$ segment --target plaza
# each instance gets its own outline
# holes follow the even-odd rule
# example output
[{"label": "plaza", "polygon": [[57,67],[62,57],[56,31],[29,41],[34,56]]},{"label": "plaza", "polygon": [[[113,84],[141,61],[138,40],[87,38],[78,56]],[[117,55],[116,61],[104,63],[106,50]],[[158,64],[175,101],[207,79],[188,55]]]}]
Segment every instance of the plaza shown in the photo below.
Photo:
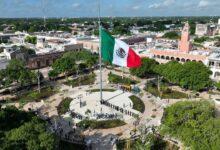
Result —
[{"label": "plaza", "polygon": [[[71,113],[75,113],[75,118],[73,118],[74,122],[78,123],[81,120],[85,119],[85,118],[98,120],[115,119],[121,119],[128,123],[129,123],[129,121],[133,120],[133,115],[138,115],[141,113],[136,110],[132,109],[133,108],[133,104],[129,97],[133,94],[128,92],[124,92],[120,90],[117,90],[113,92],[103,92],[103,104],[100,100],[100,93],[98,92],[91,93],[89,92],[85,92],[79,95],[73,95],[73,100],[70,104],[70,112],[69,112],[63,116],[67,117],[71,116]],[[109,103],[105,105],[104,102],[105,103]]]}]

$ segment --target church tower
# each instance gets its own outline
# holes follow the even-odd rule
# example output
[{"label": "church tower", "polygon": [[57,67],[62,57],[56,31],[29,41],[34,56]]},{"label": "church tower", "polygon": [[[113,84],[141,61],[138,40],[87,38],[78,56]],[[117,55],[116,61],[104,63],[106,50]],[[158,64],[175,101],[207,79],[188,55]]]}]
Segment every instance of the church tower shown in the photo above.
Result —
[{"label": "church tower", "polygon": [[189,53],[190,50],[192,50],[192,45],[190,41],[190,27],[188,23],[189,22],[185,23],[184,27],[183,28],[181,36],[181,40],[179,42],[179,50],[180,52]]}]

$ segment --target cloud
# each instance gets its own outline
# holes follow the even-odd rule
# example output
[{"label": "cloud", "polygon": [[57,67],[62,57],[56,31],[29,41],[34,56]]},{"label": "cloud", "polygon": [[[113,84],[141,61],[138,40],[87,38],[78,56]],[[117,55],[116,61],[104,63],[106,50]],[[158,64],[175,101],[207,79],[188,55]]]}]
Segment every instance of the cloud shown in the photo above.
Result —
[{"label": "cloud", "polygon": [[[103,16],[173,16],[171,15],[180,16],[201,16],[220,15],[220,0],[101,0],[101,12]],[[44,16],[51,17],[87,17],[97,17],[97,1],[91,0],[0,0],[0,17],[40,17]]]},{"label": "cloud", "polygon": [[140,6],[133,6],[132,8],[133,10],[137,10],[140,9]]},{"label": "cloud", "polygon": [[201,0],[198,5],[199,8],[202,8],[210,6],[211,4],[209,1],[205,0]]},{"label": "cloud", "polygon": [[155,3],[148,6],[150,7],[147,8],[155,8],[156,9],[160,7],[161,5],[162,4]]},{"label": "cloud", "polygon": [[174,2],[175,4],[175,0],[165,0],[163,3],[164,6],[169,6],[173,4]]},{"label": "cloud", "polygon": [[148,8],[154,8],[154,9],[168,7],[175,3],[176,0],[164,0],[163,2],[159,3],[154,3],[149,5]]},{"label": "cloud", "polygon": [[73,3],[72,6],[74,8],[78,8],[82,5],[79,3]]}]

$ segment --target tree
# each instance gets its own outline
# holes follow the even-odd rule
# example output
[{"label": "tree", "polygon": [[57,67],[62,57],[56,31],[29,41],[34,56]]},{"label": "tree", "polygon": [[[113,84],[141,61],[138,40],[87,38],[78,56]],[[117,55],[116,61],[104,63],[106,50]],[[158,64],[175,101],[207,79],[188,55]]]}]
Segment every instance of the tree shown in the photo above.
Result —
[{"label": "tree", "polygon": [[197,91],[206,89],[212,85],[212,82],[210,78],[208,77],[213,73],[209,70],[210,69],[203,64],[204,63],[196,62],[187,62],[183,64],[183,65],[177,62],[168,62],[168,63],[160,65],[156,67],[155,71],[162,76],[168,81],[171,83],[180,85],[182,87],[188,89]]},{"label": "tree", "polygon": [[37,74],[33,72],[25,70],[26,71],[21,71],[20,74],[19,81],[21,84],[22,85],[28,85],[34,82],[37,82]]},{"label": "tree", "polygon": [[25,66],[24,62],[21,61],[17,59],[12,59],[7,66],[6,70],[7,72],[7,76],[8,74],[9,79],[18,81],[19,78],[21,74],[21,72],[25,71]]},{"label": "tree", "polygon": [[138,139],[132,144],[132,148],[136,150],[163,150],[163,149],[165,150],[167,145],[166,145],[167,143],[160,137],[158,137],[152,133],[147,133],[144,138],[145,139]]},{"label": "tree", "polygon": [[32,32],[30,33],[37,32],[38,31],[37,27],[34,25],[30,26],[30,28],[28,30],[28,32]]},{"label": "tree", "polygon": [[14,107],[7,107],[5,108],[0,110],[0,133],[3,133],[0,140],[1,144],[1,149],[23,149],[32,150],[39,149],[52,150],[56,144],[56,141],[55,136],[47,131],[47,126],[46,122],[42,120],[35,116],[31,113],[27,113],[19,110]]},{"label": "tree", "polygon": [[174,31],[170,31],[172,32],[168,32],[163,35],[163,38],[174,39],[179,39],[180,37],[178,33]]},{"label": "tree", "polygon": [[189,21],[190,29],[190,33],[191,35],[195,35],[196,27],[196,23],[191,21]]},{"label": "tree", "polygon": [[127,28],[121,25],[119,26],[114,27],[113,31],[112,32],[113,35],[130,35],[130,30]]},{"label": "tree", "polygon": [[220,90],[220,82],[216,82],[215,85],[215,87],[218,89],[216,90]]},{"label": "tree", "polygon": [[204,63],[196,62],[186,62],[183,66],[182,75],[183,75],[180,81],[180,85],[185,88],[198,91],[211,86],[212,84],[212,80],[211,82],[210,75],[213,73],[209,70],[210,69],[203,64]]},{"label": "tree", "polygon": [[72,59],[70,58],[72,57],[63,57],[59,59],[55,61],[55,62],[52,66],[53,69],[58,73],[64,73],[66,75],[75,71],[76,69],[76,65],[74,60]]},{"label": "tree", "polygon": [[161,133],[165,135],[169,135],[174,137],[177,138],[183,142],[185,146],[190,148],[194,150],[198,149],[203,150],[208,150],[206,149],[215,150],[220,149],[220,128],[217,127],[220,126],[220,119],[216,118],[215,117],[215,110],[214,105],[210,103],[207,101],[186,101],[184,102],[179,102],[165,109],[164,115],[162,119]]},{"label": "tree", "polygon": [[78,64],[77,68],[78,72],[81,71],[81,72],[87,68],[87,64],[85,63],[81,63],[79,64]]},{"label": "tree", "polygon": [[137,68],[130,69],[130,73],[133,75],[135,75],[142,78],[146,77],[150,75],[155,74],[155,68],[158,64],[159,63],[154,60],[155,59],[146,58],[142,58],[141,62],[142,61],[141,67]]},{"label": "tree", "polygon": [[37,44],[37,37],[33,36],[28,36],[25,38],[25,42],[33,44]]},{"label": "tree", "polygon": [[71,32],[72,30],[67,26],[62,26],[57,29],[61,31]]},{"label": "tree", "polygon": [[202,36],[204,37],[199,37],[201,38],[197,37],[193,40],[195,41],[194,42],[198,43],[202,43],[208,40],[209,38],[210,37]]},{"label": "tree", "polygon": [[97,29],[93,31],[93,35],[98,36],[99,36],[99,29],[98,31]]},{"label": "tree", "polygon": [[20,50],[26,54],[29,55],[36,55],[36,53],[34,49],[28,48],[24,46],[20,46]]},{"label": "tree", "polygon": [[48,72],[51,74],[48,76],[53,77],[54,77],[62,73],[63,73],[66,75],[70,73],[72,73],[78,70],[78,72],[87,68],[89,68],[91,71],[92,66],[94,66],[97,62],[97,55],[93,55],[91,52],[84,50],[83,51],[77,52],[68,52],[64,54],[61,58],[55,61],[52,66],[53,70],[54,71]]},{"label": "tree", "polygon": [[31,71],[26,68],[25,69],[25,64],[21,60],[13,59],[11,60],[10,61],[8,65],[7,64],[5,75],[6,75],[5,80],[8,80],[12,82],[17,82],[21,84],[22,85],[26,85],[36,82],[37,77],[35,73]]},{"label": "tree", "polygon": [[156,72],[164,77],[165,77],[165,79],[172,83],[177,84],[179,84],[180,80],[181,79],[183,74],[182,75],[182,71],[183,65],[176,61],[171,61],[165,64],[158,65],[155,70],[156,70]]},{"label": "tree", "polygon": [[92,67],[97,63],[97,59],[94,57],[90,57],[92,58],[87,59],[85,64],[86,64],[90,71],[91,71]]},{"label": "tree", "polygon": [[54,78],[56,78],[59,74],[60,73],[55,70],[50,70],[48,74],[49,77],[53,79]]}]

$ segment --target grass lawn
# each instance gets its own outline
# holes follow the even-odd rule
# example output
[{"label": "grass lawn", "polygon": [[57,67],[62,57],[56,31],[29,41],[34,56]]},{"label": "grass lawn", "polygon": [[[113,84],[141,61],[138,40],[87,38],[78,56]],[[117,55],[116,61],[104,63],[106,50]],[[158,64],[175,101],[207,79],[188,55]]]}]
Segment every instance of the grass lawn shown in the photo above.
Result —
[{"label": "grass lawn", "polygon": [[88,129],[86,128],[97,129],[106,129],[113,128],[125,125],[126,123],[124,121],[117,119],[113,119],[115,120],[104,120],[100,121],[92,120],[84,120],[80,122],[79,123],[78,125],[83,128]]},{"label": "grass lawn", "polygon": [[158,89],[157,85],[150,83],[152,84],[147,84],[147,87],[146,85],[145,90],[155,96],[160,97],[163,99],[175,99],[188,98],[188,95],[182,92],[177,91],[173,90],[171,90],[168,86],[164,85],[161,85],[161,90],[160,90],[161,92],[158,91]]},{"label": "grass lawn", "polygon": [[131,96],[129,97],[133,103],[133,109],[134,109],[142,113],[145,111],[145,106],[142,100],[138,97],[133,95],[134,96]]},{"label": "grass lawn", "polygon": [[68,97],[66,97],[66,99],[65,97],[59,105],[58,104],[57,110],[59,115],[62,115],[66,113],[67,112],[68,112],[70,104],[73,99]]},{"label": "grass lawn", "polygon": [[44,87],[43,89],[42,87],[40,94],[37,90],[33,91],[26,92],[25,94],[18,95],[18,96],[17,100],[22,103],[25,103],[34,101],[38,102],[42,99],[45,99],[51,96],[57,92],[57,90],[52,87]]},{"label": "grass lawn", "polygon": [[130,79],[131,78],[125,78],[127,77],[122,78],[122,77],[115,74],[109,73],[108,75],[108,79],[110,83],[118,84],[118,83],[122,84],[126,84],[131,85],[129,84],[134,84],[138,83],[138,81]]},{"label": "grass lawn", "polygon": [[[149,150],[147,149],[154,150],[179,150],[179,146],[178,148],[177,146],[165,141],[161,138],[156,136],[157,135],[147,135],[147,138],[146,138],[144,143],[142,145],[142,139],[139,138],[134,140],[131,139],[129,140],[130,145],[130,149],[135,150],[146,150],[144,149]],[[126,146],[127,148],[127,142],[129,141],[124,140],[119,140],[116,144],[117,150],[125,150]]]},{"label": "grass lawn", "polygon": [[80,85],[85,85],[94,84],[96,76],[94,73],[80,77],[76,79],[65,81],[67,82],[63,83],[69,86],[76,87]]}]

